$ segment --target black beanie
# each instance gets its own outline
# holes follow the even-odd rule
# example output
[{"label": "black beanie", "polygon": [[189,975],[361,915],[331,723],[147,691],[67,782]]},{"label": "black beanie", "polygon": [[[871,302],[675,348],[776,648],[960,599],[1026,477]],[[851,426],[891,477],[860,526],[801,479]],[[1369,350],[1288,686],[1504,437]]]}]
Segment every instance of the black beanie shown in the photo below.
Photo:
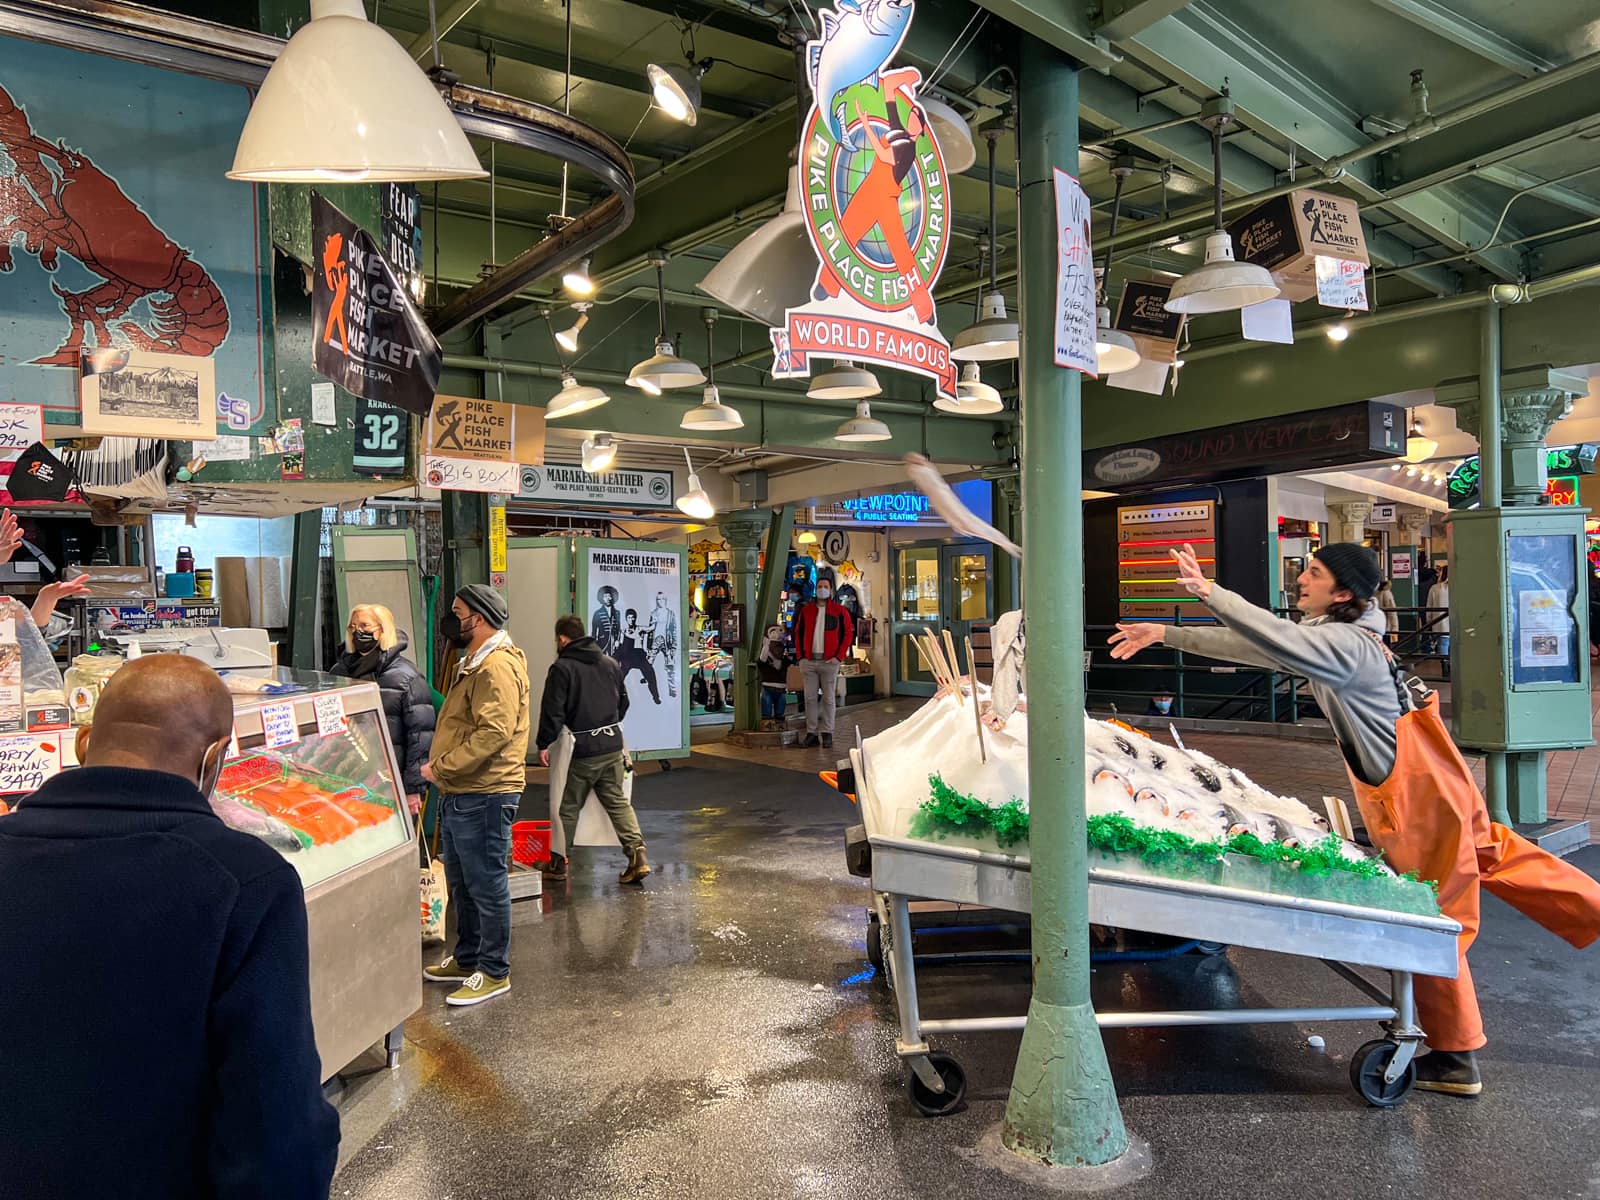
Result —
[{"label": "black beanie", "polygon": [[1381,573],[1375,553],[1367,547],[1354,543],[1333,543],[1316,550],[1313,555],[1330,570],[1341,587],[1349,590],[1357,600],[1370,600],[1376,592],[1381,580]]},{"label": "black beanie", "polygon": [[509,607],[499,593],[486,585],[476,584],[462,588],[456,595],[466,606],[483,617],[497,628],[504,628],[509,618]]}]

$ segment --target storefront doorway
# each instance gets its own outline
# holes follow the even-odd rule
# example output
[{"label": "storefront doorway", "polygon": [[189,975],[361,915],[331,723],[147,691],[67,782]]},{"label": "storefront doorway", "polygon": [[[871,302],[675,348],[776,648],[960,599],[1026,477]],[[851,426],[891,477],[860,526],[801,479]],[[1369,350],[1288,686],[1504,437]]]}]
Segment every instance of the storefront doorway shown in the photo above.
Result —
[{"label": "storefront doorway", "polygon": [[993,620],[993,547],[982,541],[946,541],[905,544],[894,552],[894,594],[892,602],[892,691],[902,695],[932,695],[935,689],[934,679],[914,641],[917,635],[931,631],[937,635],[947,628],[956,642],[962,671],[967,669],[963,644],[974,625]]}]

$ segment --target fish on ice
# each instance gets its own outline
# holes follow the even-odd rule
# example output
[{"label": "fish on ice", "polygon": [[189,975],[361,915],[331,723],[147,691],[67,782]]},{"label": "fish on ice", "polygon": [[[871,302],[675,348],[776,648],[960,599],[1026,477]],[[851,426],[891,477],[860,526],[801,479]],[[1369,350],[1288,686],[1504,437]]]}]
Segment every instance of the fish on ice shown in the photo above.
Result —
[{"label": "fish on ice", "polygon": [[914,7],[913,0],[838,0],[837,7],[820,11],[821,37],[808,42],[808,71],[816,103],[826,120],[836,143],[845,144],[844,103],[838,98],[853,85],[866,81],[876,83],[879,72],[896,55],[907,30]]}]

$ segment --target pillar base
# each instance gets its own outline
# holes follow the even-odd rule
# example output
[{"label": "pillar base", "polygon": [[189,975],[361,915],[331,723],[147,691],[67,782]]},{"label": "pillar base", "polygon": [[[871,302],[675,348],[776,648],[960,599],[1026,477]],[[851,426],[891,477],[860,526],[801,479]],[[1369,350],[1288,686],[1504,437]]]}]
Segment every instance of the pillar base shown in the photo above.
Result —
[{"label": "pillar base", "polygon": [[1065,1007],[1048,1004],[1035,997],[1030,1004],[1001,1137],[1006,1148],[1023,1158],[1055,1167],[1102,1166],[1123,1156],[1129,1145],[1094,1010],[1089,1003]]},{"label": "pillar base", "polygon": [[1539,751],[1508,754],[1507,805],[1508,813],[1514,824],[1535,824],[1544,822],[1547,817],[1547,775],[1545,754]]}]

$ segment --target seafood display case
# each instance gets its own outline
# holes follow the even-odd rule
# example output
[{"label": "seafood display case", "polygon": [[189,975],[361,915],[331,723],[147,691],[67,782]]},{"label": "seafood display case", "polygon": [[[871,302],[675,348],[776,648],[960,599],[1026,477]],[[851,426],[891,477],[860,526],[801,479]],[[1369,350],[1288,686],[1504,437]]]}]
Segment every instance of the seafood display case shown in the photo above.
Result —
[{"label": "seafood display case", "polygon": [[331,1078],[376,1043],[383,1042],[389,1067],[397,1066],[403,1022],[421,1006],[416,833],[406,805],[379,693],[374,685],[312,674],[279,672],[281,683],[305,689],[282,694],[271,692],[234,698],[237,752],[228,757],[212,805],[228,826],[255,835],[282,853],[304,880],[309,931],[312,1014],[325,1079]]}]

